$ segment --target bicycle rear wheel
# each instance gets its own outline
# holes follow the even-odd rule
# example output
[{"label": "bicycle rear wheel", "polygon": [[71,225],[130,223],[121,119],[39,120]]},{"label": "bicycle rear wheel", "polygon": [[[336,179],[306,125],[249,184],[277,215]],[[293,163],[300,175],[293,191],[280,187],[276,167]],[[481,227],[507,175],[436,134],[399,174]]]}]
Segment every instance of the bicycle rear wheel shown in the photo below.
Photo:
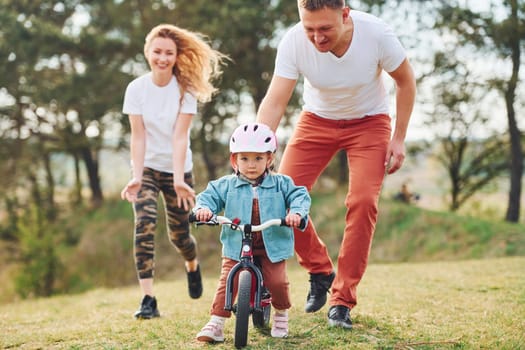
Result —
[{"label": "bicycle rear wheel", "polygon": [[238,283],[238,290],[237,305],[236,316],[235,331],[234,342],[236,348],[241,348],[247,345],[247,340],[249,321],[249,317],[251,312],[250,303],[252,276],[250,272],[246,270],[240,272]]},{"label": "bicycle rear wheel", "polygon": [[261,310],[254,310],[252,315],[252,319],[254,327],[261,329],[269,328],[271,313],[271,296],[268,290],[264,286],[261,299]]}]

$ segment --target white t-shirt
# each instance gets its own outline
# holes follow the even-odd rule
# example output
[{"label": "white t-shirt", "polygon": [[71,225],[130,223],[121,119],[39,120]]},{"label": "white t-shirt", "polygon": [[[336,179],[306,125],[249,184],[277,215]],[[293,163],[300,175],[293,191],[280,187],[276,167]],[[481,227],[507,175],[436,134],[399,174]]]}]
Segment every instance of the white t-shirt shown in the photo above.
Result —
[{"label": "white t-shirt", "polygon": [[[130,115],[141,115],[144,121],[146,136],[146,144],[144,166],[163,172],[173,173],[173,151],[172,143],[174,127],[179,113],[196,114],[197,110],[197,99],[189,93],[185,93],[181,104],[179,84],[174,76],[167,86],[159,87],[153,83],[151,71],[135,79],[128,84],[125,94],[122,113]],[[188,145],[183,172],[188,172],[192,170],[193,165],[188,132]]]},{"label": "white t-shirt", "polygon": [[303,109],[325,118],[334,119],[354,119],[376,114],[389,114],[389,106],[387,94],[382,76],[382,70],[390,72],[398,68],[406,56],[405,50],[396,36],[387,24],[375,16],[351,9],[350,13],[354,26],[353,38],[350,47],[342,57],[337,57],[329,52],[325,53],[319,52],[307,37],[303,25],[299,22],[286,33],[278,47],[274,75],[282,77],[297,80],[300,74],[304,75]]}]

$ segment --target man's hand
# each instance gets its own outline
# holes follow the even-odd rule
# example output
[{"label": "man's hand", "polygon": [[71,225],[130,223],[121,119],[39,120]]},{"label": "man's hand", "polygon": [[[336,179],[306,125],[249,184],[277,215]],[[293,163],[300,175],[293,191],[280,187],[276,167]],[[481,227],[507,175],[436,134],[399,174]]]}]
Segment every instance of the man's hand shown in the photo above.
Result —
[{"label": "man's hand", "polygon": [[384,165],[388,174],[392,174],[401,168],[405,158],[405,149],[404,142],[392,140],[389,145],[386,156]]}]

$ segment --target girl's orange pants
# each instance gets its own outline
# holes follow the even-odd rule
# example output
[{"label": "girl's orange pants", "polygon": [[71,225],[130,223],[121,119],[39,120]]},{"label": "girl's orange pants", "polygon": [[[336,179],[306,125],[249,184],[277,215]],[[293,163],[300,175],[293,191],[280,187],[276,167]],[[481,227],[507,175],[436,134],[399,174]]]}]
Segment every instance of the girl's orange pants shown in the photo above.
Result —
[{"label": "girl's orange pants", "polygon": [[[366,269],[377,217],[379,196],[385,174],[385,158],[391,134],[390,116],[384,114],[369,116],[360,119],[346,120],[329,120],[308,112],[302,112],[289,142],[286,147],[279,166],[279,172],[290,176],[299,185],[305,186],[310,191],[318,178],[338,151],[344,150],[347,154],[349,177],[348,190],[345,201],[347,210],[344,232],[338,255],[336,277],[332,285],[332,293],[329,301],[329,305],[343,305],[353,309],[357,302],[356,288]],[[325,245],[318,235],[313,222],[309,219],[308,228],[303,232],[295,229],[295,248],[299,263],[312,274],[330,274],[333,270],[333,265]],[[334,202],[333,211],[338,209]]]}]

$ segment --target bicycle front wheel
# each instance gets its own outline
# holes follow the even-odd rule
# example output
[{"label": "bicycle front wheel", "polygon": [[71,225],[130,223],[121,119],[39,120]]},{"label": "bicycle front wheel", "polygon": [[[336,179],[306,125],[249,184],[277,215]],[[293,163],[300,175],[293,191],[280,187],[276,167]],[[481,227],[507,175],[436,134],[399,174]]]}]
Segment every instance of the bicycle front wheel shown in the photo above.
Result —
[{"label": "bicycle front wheel", "polygon": [[237,307],[236,314],[235,333],[234,340],[236,349],[246,346],[247,342],[248,328],[249,324],[250,308],[251,286],[252,282],[252,276],[250,272],[246,270],[240,272],[238,283],[238,288]]}]

